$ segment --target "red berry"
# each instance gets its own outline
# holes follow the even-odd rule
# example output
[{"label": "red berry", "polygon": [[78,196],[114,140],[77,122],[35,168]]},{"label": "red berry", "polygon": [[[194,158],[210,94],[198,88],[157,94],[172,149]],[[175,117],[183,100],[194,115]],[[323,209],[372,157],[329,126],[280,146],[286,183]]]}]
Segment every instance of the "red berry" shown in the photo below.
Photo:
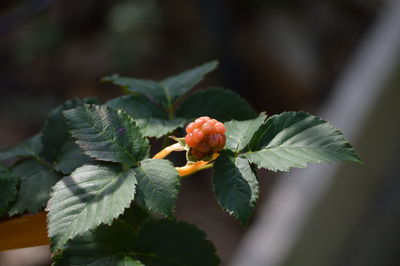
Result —
[{"label": "red berry", "polygon": [[226,135],[222,134],[221,135],[221,140],[222,138],[221,143],[222,147],[225,146],[226,140]]},{"label": "red berry", "polygon": [[201,152],[206,154],[210,152],[211,151],[211,147],[206,144],[208,143],[204,142],[202,142],[198,144],[195,148]]},{"label": "red berry", "polygon": [[200,130],[201,129],[195,128],[192,133],[193,134],[193,138],[194,142],[198,143],[202,141],[204,137],[204,133]]},{"label": "red berry", "polygon": [[203,124],[201,128],[202,132],[204,132],[206,134],[211,134],[213,131],[213,127],[211,123],[207,122]]},{"label": "red berry", "polygon": [[207,122],[205,118],[203,117],[199,117],[201,118],[196,119],[194,122],[196,128],[201,128],[202,125],[206,122]]},{"label": "red berry", "polygon": [[201,152],[195,149],[191,149],[191,155],[199,159],[201,159],[205,157],[205,156],[206,155]]},{"label": "red berry", "polygon": [[209,146],[214,148],[214,147],[218,146],[219,142],[218,136],[215,134],[211,134],[213,135],[209,135],[208,138],[208,144]]},{"label": "red berry", "polygon": [[195,127],[194,123],[192,121],[186,128],[186,132],[189,133],[193,132],[193,131]]},{"label": "red berry", "polygon": [[217,122],[214,127],[216,132],[217,133],[224,134],[225,132],[225,128],[223,124],[221,122]]},{"label": "red berry", "polygon": [[198,118],[187,126],[186,129],[187,134],[185,138],[186,143],[191,149],[191,155],[199,159],[203,158],[221,150],[224,146],[226,141],[225,132],[226,130],[224,124],[216,120],[206,116]]},{"label": "red berry", "polygon": [[217,149],[220,150],[224,147],[226,140],[226,136],[222,134],[216,134],[218,138],[218,144]]},{"label": "red berry", "polygon": [[186,135],[185,140],[186,144],[189,146],[194,146],[195,144],[195,142],[194,142],[192,133],[190,133]]}]

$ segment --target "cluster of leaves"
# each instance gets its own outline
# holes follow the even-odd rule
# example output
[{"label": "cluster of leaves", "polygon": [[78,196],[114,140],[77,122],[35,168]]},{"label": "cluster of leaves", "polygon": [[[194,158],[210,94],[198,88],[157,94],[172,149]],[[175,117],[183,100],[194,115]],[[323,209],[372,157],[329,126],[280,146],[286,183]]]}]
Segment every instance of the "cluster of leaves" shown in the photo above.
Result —
[{"label": "cluster of leaves", "polygon": [[293,167],[304,167],[309,163],[319,163],[325,161],[359,161],[357,154],[341,134],[324,120],[303,112],[288,112],[267,118],[264,112],[258,115],[246,101],[233,92],[219,88],[209,88],[186,95],[205,75],[216,67],[216,62],[210,62],[161,81],[127,78],[113,75],[102,80],[121,86],[127,95],[113,99],[101,105],[95,99],[71,100],[52,110],[41,132],[18,146],[0,153],[0,160],[19,159],[11,169],[0,167],[0,214],[12,215],[42,211],[45,206],[48,213],[48,233],[51,240],[56,262],[61,265],[83,265],[94,264],[115,265],[119,263],[126,265],[218,265],[219,261],[213,246],[206,238],[205,234],[194,226],[174,220],[174,212],[181,178],[169,160],[150,158],[148,137],[161,138],[201,116],[206,115],[225,122],[227,141],[224,149],[214,164],[213,191],[220,205],[242,224],[247,224],[258,197],[259,189],[255,166],[276,171],[286,171]]}]

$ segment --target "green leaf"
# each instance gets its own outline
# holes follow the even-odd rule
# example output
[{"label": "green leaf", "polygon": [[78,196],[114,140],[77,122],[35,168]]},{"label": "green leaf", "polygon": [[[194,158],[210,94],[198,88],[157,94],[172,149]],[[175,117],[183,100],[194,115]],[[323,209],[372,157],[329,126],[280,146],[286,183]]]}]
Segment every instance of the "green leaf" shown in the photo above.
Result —
[{"label": "green leaf", "polygon": [[134,251],[135,257],[148,266],[160,266],[158,265],[169,266],[183,265],[192,266],[208,266],[219,265],[220,261],[215,252],[215,247],[206,238],[206,234],[194,226],[184,222],[175,222],[164,220],[158,220],[156,221],[150,221],[145,224],[139,232],[136,239],[136,243]]},{"label": "green leaf", "polygon": [[260,128],[255,134],[249,145],[251,152],[244,155],[252,162],[261,167],[274,171],[287,171],[293,167],[306,167],[307,163],[315,163],[339,161],[349,161],[360,162],[360,158],[350,144],[346,141],[341,132],[334,128],[327,122],[318,117],[309,114],[304,112],[286,112],[279,115],[275,115],[269,118]]},{"label": "green leaf", "polygon": [[148,140],[143,138],[132,117],[122,110],[116,110],[104,105],[102,106],[85,105],[71,110],[65,111],[64,114],[68,125],[71,130],[73,137],[77,139],[76,143],[78,144],[85,154],[98,160],[109,161],[123,163],[130,165],[137,165],[143,159],[148,156],[149,150]]},{"label": "green leaf", "polygon": [[168,102],[166,95],[166,93],[159,82],[149,80],[132,78],[122,77],[117,74],[113,74],[113,75],[103,78],[102,81],[107,82],[111,82],[116,85],[123,87],[132,92],[140,93],[149,97],[160,101],[165,104]]},{"label": "green leaf", "polygon": [[39,155],[42,151],[43,147],[41,139],[41,133],[39,133],[16,146],[8,149],[4,151],[0,152],[0,161],[7,160],[17,157],[32,157],[39,156]]},{"label": "green leaf", "polygon": [[238,152],[244,149],[250,141],[254,134],[264,122],[266,117],[265,113],[261,113],[257,118],[251,120],[239,121],[234,120],[224,123],[226,130],[226,143],[225,148],[229,149],[233,151]]},{"label": "green leaf", "polygon": [[147,119],[140,119],[136,120],[138,125],[141,130],[142,134],[147,137],[154,137],[159,138],[170,133],[176,129],[180,127],[182,127],[186,120],[182,118],[176,118],[172,120],[168,120],[157,118],[149,118]]},{"label": "green leaf", "polygon": [[9,169],[0,165],[0,215],[8,211],[7,210],[10,202],[12,202],[15,198],[17,194],[17,190],[16,188],[17,184],[17,180],[10,170]]},{"label": "green leaf", "polygon": [[257,113],[253,109],[249,103],[237,94],[231,91],[220,88],[209,88],[209,89],[198,91],[194,93],[184,100],[177,111],[177,116],[186,118],[192,120],[201,116],[209,116],[220,121],[228,121],[232,119],[241,120],[253,119],[253,118],[257,117]]},{"label": "green leaf", "polygon": [[221,154],[216,161],[214,166],[215,172],[213,178],[213,191],[221,207],[237,219],[242,224],[247,224],[252,212],[258,198],[259,192],[258,180],[247,159],[241,156],[237,157],[230,151],[222,151]]},{"label": "green leaf", "polygon": [[83,103],[86,104],[92,104],[99,105],[101,104],[98,98],[94,97],[86,97],[83,99]]},{"label": "green leaf", "polygon": [[205,75],[215,69],[218,65],[218,61],[212,61],[199,66],[194,68],[183,72],[177,75],[168,78],[160,82],[165,90],[168,98],[170,98],[172,103],[187,92],[203,79]]},{"label": "green leaf", "polygon": [[136,120],[136,119],[153,117],[166,118],[163,111],[153,102],[146,97],[142,95],[125,95],[112,99],[105,103],[106,105],[110,106],[115,109],[122,109],[130,115]]},{"label": "green leaf", "polygon": [[118,219],[123,221],[130,225],[135,232],[137,232],[147,220],[151,218],[150,213],[145,210],[144,208],[140,207],[137,203],[133,201],[130,207],[124,210],[126,211],[122,214],[122,215],[118,217]]},{"label": "green leaf", "polygon": [[20,214],[24,213],[26,211],[33,213],[40,211],[43,209],[47,202],[51,188],[60,178],[58,174],[46,165],[32,159],[29,159],[21,162],[12,168],[13,174],[19,179],[20,185],[16,202],[11,207],[9,211],[9,215]]},{"label": "green leaf", "polygon": [[54,249],[62,248],[65,243],[70,239],[81,233],[94,228],[102,223],[110,224],[114,218],[118,217],[129,206],[135,195],[135,189],[137,182],[134,169],[129,169],[123,172],[119,165],[103,164],[93,164],[89,165],[85,165],[77,169],[69,176],[65,177],[54,186],[52,195],[47,206],[48,216],[48,233],[51,238]]},{"label": "green leaf", "polygon": [[172,120],[169,120],[157,105],[145,97],[141,95],[126,95],[111,100],[105,103],[115,109],[119,109],[123,110],[129,114],[136,122],[141,131],[143,136],[148,137],[156,137],[158,138],[167,134],[180,127],[185,123],[185,119],[180,118],[176,118]]},{"label": "green leaf", "polygon": [[118,218],[111,226],[101,225],[93,231],[89,231],[75,238],[68,243],[63,253],[56,257],[56,265],[123,265],[172,266],[180,265],[195,266],[208,266],[219,265],[220,261],[216,255],[214,246],[207,240],[205,234],[194,226],[183,222],[175,222],[163,220],[150,220],[144,224],[138,233],[128,224]]},{"label": "green leaf", "polygon": [[161,159],[149,159],[141,162],[139,167],[135,168],[136,175],[138,182],[136,197],[136,201],[142,206],[151,211],[154,211],[165,216],[171,216],[173,213],[175,208],[177,196],[180,185],[180,180],[177,172],[170,161]]},{"label": "green leaf", "polygon": [[129,255],[133,249],[135,242],[135,233],[129,225],[122,221],[116,220],[111,226],[101,225],[94,231],[85,232],[83,235],[78,236],[68,243],[63,253],[55,258],[56,265],[63,265],[67,266],[72,265],[80,265],[84,266],[89,265],[123,265],[138,266],[143,264]]},{"label": "green leaf", "polygon": [[77,144],[70,140],[66,142],[58,157],[56,162],[54,166],[57,171],[61,172],[66,175],[69,175],[72,171],[81,166],[85,164],[93,163],[94,160],[82,152]]},{"label": "green leaf", "polygon": [[42,140],[44,149],[43,150],[43,154],[46,160],[50,162],[54,162],[57,158],[61,152],[70,135],[63,116],[63,111],[72,109],[78,106],[82,106],[83,102],[78,99],[73,99],[65,102],[65,103],[50,111],[47,120],[43,129]]},{"label": "green leaf", "polygon": [[215,61],[210,62],[186,71],[158,82],[147,80],[130,78],[122,77],[116,74],[102,79],[104,81],[108,81],[125,88],[132,92],[138,92],[161,102],[162,105],[169,108],[179,98],[201,81],[205,75],[217,67],[217,62]]}]

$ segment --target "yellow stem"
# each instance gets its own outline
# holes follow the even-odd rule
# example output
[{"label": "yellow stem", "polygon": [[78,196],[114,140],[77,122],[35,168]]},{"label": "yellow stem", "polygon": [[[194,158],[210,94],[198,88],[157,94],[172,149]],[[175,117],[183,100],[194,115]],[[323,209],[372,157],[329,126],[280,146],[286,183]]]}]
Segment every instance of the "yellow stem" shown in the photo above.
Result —
[{"label": "yellow stem", "polygon": [[164,158],[172,152],[175,151],[184,151],[184,147],[182,147],[182,145],[178,143],[173,144],[165,148],[159,152],[155,155],[154,154],[153,159],[162,159]]},{"label": "yellow stem", "polygon": [[190,163],[182,167],[178,167],[174,168],[178,171],[179,176],[184,177],[195,173],[201,170],[204,170],[209,168],[213,166],[212,162],[211,164],[210,162],[214,161],[219,155],[218,153],[214,153],[212,157],[209,161],[198,161],[194,163]]}]

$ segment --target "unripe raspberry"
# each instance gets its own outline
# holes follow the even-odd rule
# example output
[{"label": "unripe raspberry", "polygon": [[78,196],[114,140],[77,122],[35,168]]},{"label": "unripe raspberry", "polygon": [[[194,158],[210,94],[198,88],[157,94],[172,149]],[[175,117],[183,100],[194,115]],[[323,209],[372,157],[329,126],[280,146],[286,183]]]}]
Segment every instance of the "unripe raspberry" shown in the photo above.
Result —
[{"label": "unripe raspberry", "polygon": [[191,155],[197,158],[201,159],[205,157],[206,155],[199,151],[195,149],[192,149],[191,151]]},{"label": "unripe raspberry", "polygon": [[203,124],[201,128],[202,132],[204,132],[206,134],[211,134],[213,131],[213,125],[211,123],[207,122]]},{"label": "unripe raspberry", "polygon": [[192,133],[194,129],[194,124],[192,121],[186,128],[186,132],[188,133]]},{"label": "unripe raspberry", "polygon": [[217,134],[211,134],[210,136],[209,134],[208,140],[208,144],[210,147],[214,147],[218,146],[219,142],[219,138],[218,138]]},{"label": "unripe raspberry", "polygon": [[225,131],[226,131],[224,124],[216,120],[206,116],[198,118],[193,122],[186,127],[187,136],[186,134],[185,138],[186,143],[191,149],[191,155],[199,159],[203,158],[221,150],[224,146],[226,141]]},{"label": "unripe raspberry", "polygon": [[192,133],[193,135],[193,139],[195,143],[200,143],[203,139],[205,134],[200,130],[202,129],[196,128],[195,128]]},{"label": "unripe raspberry", "polygon": [[221,134],[225,134],[225,130],[226,131],[224,126],[221,122],[217,122],[214,127],[216,132]]},{"label": "unripe raspberry", "polygon": [[191,147],[195,145],[196,144],[193,139],[193,135],[192,133],[188,133],[185,138],[185,141],[187,145]]}]

